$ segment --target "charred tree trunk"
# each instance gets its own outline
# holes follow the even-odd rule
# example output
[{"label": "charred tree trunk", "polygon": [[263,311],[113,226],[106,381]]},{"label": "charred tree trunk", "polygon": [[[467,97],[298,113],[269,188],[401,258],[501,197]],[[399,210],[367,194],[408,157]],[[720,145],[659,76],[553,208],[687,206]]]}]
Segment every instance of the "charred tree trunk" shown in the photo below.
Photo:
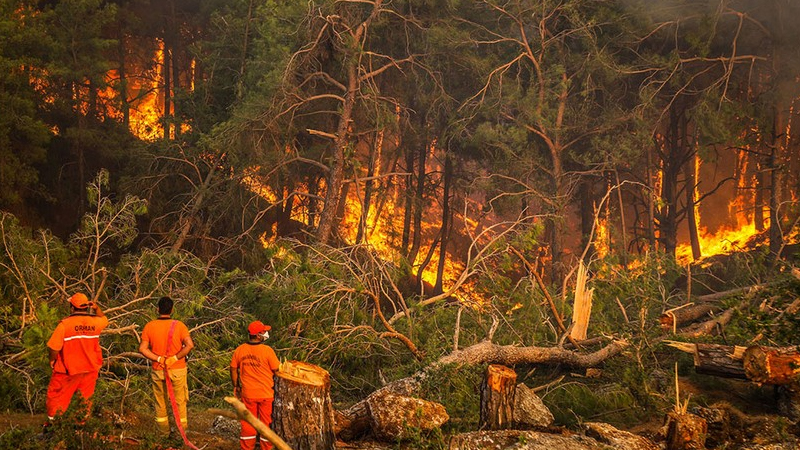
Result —
[{"label": "charred tree trunk", "polygon": [[620,250],[621,261],[624,267],[627,267],[628,261],[627,262],[628,257],[627,226],[625,216],[625,211],[620,179],[618,171],[614,168],[614,176],[617,188],[617,194],[619,206],[620,226],[620,239],[621,243]]},{"label": "charred tree trunk", "polygon": [[163,140],[169,140],[171,134],[170,130],[171,126],[171,122],[169,119],[171,108],[171,49],[172,51],[171,44],[165,36],[163,54],[162,78],[164,82],[163,87],[164,90],[163,95],[164,104],[162,117],[163,129]]},{"label": "charred tree trunk", "polygon": [[773,128],[773,132],[771,150],[769,160],[769,166],[771,182],[770,204],[769,239],[769,245],[770,253],[775,260],[780,257],[779,253],[783,246],[783,234],[781,229],[780,216],[780,208],[782,197],[783,170],[782,163],[782,155],[783,139],[785,127],[784,122],[784,113],[782,104],[778,101],[774,107]]},{"label": "charred tree trunk", "polygon": [[371,147],[367,173],[367,179],[365,182],[364,194],[361,212],[358,225],[356,240],[356,244],[360,244],[363,243],[366,236],[366,231],[374,183],[373,178],[375,174],[376,159],[378,159],[379,149],[382,144],[382,136],[378,132],[379,136],[375,145]]},{"label": "charred tree trunk", "polygon": [[122,116],[122,122],[126,130],[130,130],[130,103],[128,97],[128,83],[126,67],[126,52],[124,35],[118,36],[118,49],[119,67],[118,69],[120,81],[119,86],[119,91],[120,105]]},{"label": "charred tree trunk", "polygon": [[413,214],[413,233],[412,246],[408,256],[409,262],[413,264],[421,247],[422,231],[422,220],[424,200],[424,195],[426,179],[426,168],[427,152],[429,144],[426,139],[418,149],[418,155],[416,184],[416,193],[413,203],[414,207]]},{"label": "charred tree trunk", "polygon": [[405,181],[405,197],[403,227],[401,245],[401,254],[408,259],[410,242],[411,228],[412,210],[414,202],[413,185],[414,152],[410,148],[406,148],[405,157],[406,172]]},{"label": "charred tree trunk", "polygon": [[347,75],[347,86],[343,96],[331,157],[331,169],[328,176],[324,201],[316,234],[316,239],[322,243],[328,243],[332,236],[342,200],[342,188],[344,184],[345,152],[349,142],[349,132],[357,98],[359,82],[357,60],[349,61],[346,71]]},{"label": "charred tree trunk", "polygon": [[759,154],[756,157],[755,193],[754,204],[754,217],[755,229],[760,232],[764,230],[764,202],[765,180],[763,156]]},{"label": "charred tree trunk", "polygon": [[666,254],[674,256],[677,248],[677,231],[679,219],[679,176],[682,172],[682,168],[687,160],[685,140],[685,122],[683,118],[685,113],[682,106],[674,104],[670,111],[670,121],[668,130],[661,154],[662,172],[662,180],[661,201],[663,205],[658,218],[659,228],[659,239],[664,248]]},{"label": "charred tree trunk", "polygon": [[314,450],[333,450],[335,446],[333,406],[330,397],[330,377],[328,372],[318,366],[296,361],[286,361],[275,379],[275,396],[272,428],[291,448]]},{"label": "charred tree trunk", "polygon": [[696,174],[698,162],[698,156],[696,151],[693,150],[685,171],[686,177],[686,202],[688,227],[693,259],[694,260],[699,260],[702,256],[699,240],[698,227],[698,218],[696,214],[696,193],[697,183]]},{"label": "charred tree trunk", "polygon": [[444,269],[447,258],[446,252],[450,234],[451,228],[452,215],[450,203],[450,195],[451,185],[453,181],[453,172],[451,156],[448,151],[445,156],[444,176],[443,185],[443,200],[441,233],[441,237],[436,282],[432,294],[437,295],[443,293],[443,281]]},{"label": "charred tree trunk", "polygon": [[591,260],[596,252],[594,247],[594,243],[590,241],[593,227],[594,217],[594,201],[592,181],[587,179],[581,182],[579,189],[580,212],[581,226],[581,247],[584,248],[591,246],[586,256]]},{"label": "charred tree trunk", "polygon": [[[648,146],[647,153],[647,185],[649,189],[644,192],[647,197],[648,219],[646,226],[647,228],[647,237],[649,245],[649,249],[652,251],[656,251],[656,219],[654,195],[655,195],[655,178],[652,173],[653,167],[653,157],[652,155],[653,149]],[[653,145],[659,145],[656,141]]]},{"label": "charred tree trunk", "polygon": [[308,205],[307,210],[308,210],[307,225],[311,230],[315,228],[318,209],[318,198],[320,178],[316,175],[310,175],[306,178],[309,189]]},{"label": "charred tree trunk", "polygon": [[487,369],[481,389],[480,405],[480,418],[479,425],[481,430],[498,430],[510,428],[513,421],[513,410],[517,376],[513,369],[502,365],[490,364]]},{"label": "charred tree trunk", "polygon": [[179,106],[175,99],[179,96],[180,86],[180,55],[179,53],[181,48],[179,27],[180,26],[175,9],[175,0],[170,1],[170,20],[171,24],[169,30],[172,51],[171,52],[172,88],[172,110],[170,115],[174,132],[175,140],[179,139],[181,132],[181,123]]}]

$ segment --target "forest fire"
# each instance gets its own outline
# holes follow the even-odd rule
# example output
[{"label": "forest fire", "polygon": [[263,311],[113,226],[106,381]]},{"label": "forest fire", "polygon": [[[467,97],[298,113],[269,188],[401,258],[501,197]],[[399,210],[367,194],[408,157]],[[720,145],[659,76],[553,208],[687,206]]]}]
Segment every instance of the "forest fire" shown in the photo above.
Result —
[{"label": "forest fire", "polygon": [[[125,95],[132,100],[129,119],[129,128],[132,133],[143,140],[150,141],[155,140],[163,136],[164,132],[162,120],[164,114],[163,95],[159,95],[164,90],[163,81],[160,71],[156,69],[150,75],[137,82],[129,82]],[[154,57],[154,64],[156,68],[161,67],[164,62],[163,42],[159,42],[158,48]]]}]

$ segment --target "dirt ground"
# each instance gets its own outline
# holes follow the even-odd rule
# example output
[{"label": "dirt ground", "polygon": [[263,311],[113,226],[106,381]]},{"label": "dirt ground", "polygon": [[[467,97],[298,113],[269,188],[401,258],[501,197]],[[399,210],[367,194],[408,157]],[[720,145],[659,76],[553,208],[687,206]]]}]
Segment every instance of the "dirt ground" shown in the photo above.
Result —
[{"label": "dirt ground", "polygon": [[[747,382],[693,376],[681,378],[680,386],[682,400],[691,395],[700,410],[723,412],[727,419],[722,423],[709,423],[709,448],[743,449],[758,448],[768,448],[761,445],[780,441],[797,443],[798,428],[793,424],[782,430],[775,429],[776,418],[771,388],[759,387]],[[107,410],[101,410],[100,417],[104,423],[113,425],[114,432],[113,441],[118,444],[108,448],[127,449],[164,449],[185,448],[177,435],[162,445],[156,439],[157,433],[151,416],[144,413],[127,413],[123,415]],[[206,450],[238,449],[239,421],[219,416],[209,410],[189,407],[190,428],[187,434],[190,441],[199,448]],[[46,419],[45,415],[6,411],[0,413],[0,436],[14,430],[31,430],[29,436],[39,433]],[[631,427],[628,431],[656,440],[662,423],[656,420]],[[352,443],[337,442],[337,449],[391,449],[393,445],[366,442]]]}]

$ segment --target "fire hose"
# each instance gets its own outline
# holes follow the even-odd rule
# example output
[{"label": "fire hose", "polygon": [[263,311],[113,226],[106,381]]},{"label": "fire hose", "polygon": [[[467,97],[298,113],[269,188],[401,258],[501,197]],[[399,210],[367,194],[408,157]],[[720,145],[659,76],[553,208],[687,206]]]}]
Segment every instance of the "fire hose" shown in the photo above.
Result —
[{"label": "fire hose", "polygon": [[[174,390],[167,366],[163,363],[163,368],[168,396],[169,398],[176,426],[182,438],[185,445],[191,449],[196,450],[200,450],[196,446],[189,441],[181,422],[180,412],[175,397]],[[177,320],[172,322],[168,335],[167,342],[167,353],[169,350],[169,345],[172,340],[173,333]]]}]

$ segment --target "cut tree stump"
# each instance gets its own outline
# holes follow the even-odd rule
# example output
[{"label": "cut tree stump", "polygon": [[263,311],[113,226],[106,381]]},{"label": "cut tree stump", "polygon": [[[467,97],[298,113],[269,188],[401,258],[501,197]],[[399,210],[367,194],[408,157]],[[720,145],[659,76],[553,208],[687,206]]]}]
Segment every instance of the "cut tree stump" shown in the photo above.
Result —
[{"label": "cut tree stump", "polygon": [[682,413],[675,411],[671,411],[667,416],[667,423],[666,450],[698,450],[705,449],[705,442],[707,434],[707,423],[705,419],[690,413]]},{"label": "cut tree stump", "polygon": [[748,379],[759,383],[777,385],[783,385],[794,384],[798,382],[800,374],[800,354],[795,347],[783,348],[774,348],[758,346],[751,346],[746,349],[743,356],[743,364],[745,373]]},{"label": "cut tree stump", "polygon": [[283,363],[280,371],[276,373],[275,384],[275,396],[272,429],[293,448],[308,450],[334,450],[335,445],[333,408],[330,397],[330,377],[328,372],[318,366],[298,361],[288,361]]},{"label": "cut tree stump", "polygon": [[506,366],[491,364],[487,369],[484,381],[481,387],[480,406],[480,430],[498,430],[510,428],[513,421],[513,410],[517,376],[514,370]]}]

